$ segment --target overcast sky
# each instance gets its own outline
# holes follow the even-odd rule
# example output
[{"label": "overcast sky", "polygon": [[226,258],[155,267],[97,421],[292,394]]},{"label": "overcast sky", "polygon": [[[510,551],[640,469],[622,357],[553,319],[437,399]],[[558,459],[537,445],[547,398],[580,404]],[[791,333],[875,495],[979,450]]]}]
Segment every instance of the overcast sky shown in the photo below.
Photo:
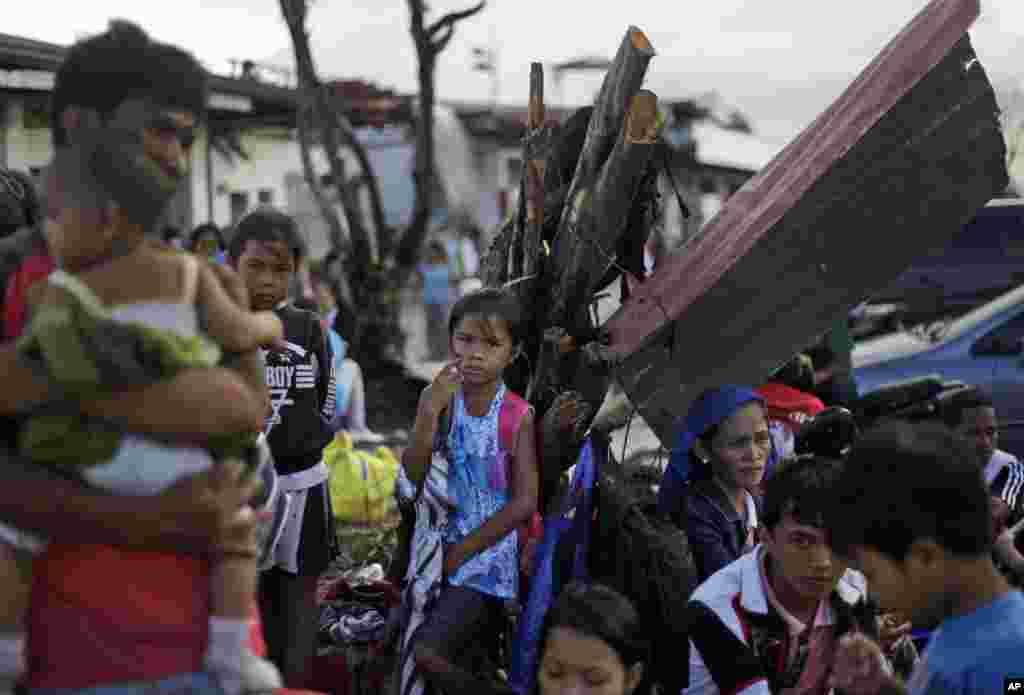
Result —
[{"label": "overcast sky", "polygon": [[[438,62],[438,90],[442,99],[487,102],[491,87],[490,76],[472,69],[474,47],[493,47],[498,53],[500,100],[509,103],[525,103],[530,61],[553,63],[582,56],[612,57],[627,26],[634,23],[646,32],[658,53],[649,70],[647,83],[663,100],[698,95],[712,90],[749,116],[759,134],[785,143],[831,102],[880,49],[925,4],[925,0],[719,0],[712,2],[553,0],[489,0],[485,12],[459,25],[456,36]],[[70,3],[63,0],[32,0],[5,14],[2,32],[67,44],[81,35],[101,30],[110,17],[125,17],[139,22],[156,37],[186,46],[214,71],[225,72],[231,57],[290,63],[290,43],[275,0],[177,0],[173,2],[110,0]],[[315,0],[309,27],[322,76],[370,79],[405,92],[415,92],[415,54],[409,34],[406,0]],[[972,31],[973,42],[994,83],[1024,82],[1024,0],[983,0],[983,15]],[[592,97],[601,83],[599,75],[568,75],[560,91],[549,81],[549,102],[579,104]],[[453,0],[430,1],[434,16],[472,4]]]}]

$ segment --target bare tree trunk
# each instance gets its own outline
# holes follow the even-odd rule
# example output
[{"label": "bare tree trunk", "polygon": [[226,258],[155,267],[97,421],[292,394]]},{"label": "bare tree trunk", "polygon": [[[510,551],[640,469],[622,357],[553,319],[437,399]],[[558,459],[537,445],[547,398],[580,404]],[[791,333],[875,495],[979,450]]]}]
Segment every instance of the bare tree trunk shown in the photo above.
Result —
[{"label": "bare tree trunk", "polygon": [[344,145],[353,152],[363,174],[358,180],[358,184],[352,188],[354,197],[361,186],[366,185],[369,194],[370,214],[374,229],[372,230],[377,241],[376,248],[380,256],[386,255],[390,235],[385,216],[378,178],[375,174],[366,148],[358,139],[354,128],[344,114],[344,108],[335,94],[329,92],[328,97],[333,101],[332,108]]},{"label": "bare tree trunk", "polygon": [[[291,35],[302,97],[302,104],[296,120],[305,179],[328,227],[332,246],[341,257],[347,287],[351,290],[350,303],[345,314],[349,319],[345,328],[352,355],[368,369],[391,349],[399,350],[402,342],[393,282],[384,275],[381,257],[390,247],[391,241],[385,219],[379,186],[366,150],[346,118],[340,98],[319,80],[310,48],[306,25],[308,0],[280,0],[281,10]],[[310,153],[315,143],[323,147],[328,163],[332,183],[346,223],[343,227],[333,200],[324,190]],[[348,177],[341,154],[343,146],[354,152],[363,174],[358,177]],[[368,229],[360,201],[360,189],[364,184],[368,188],[373,229]]]},{"label": "bare tree trunk", "polygon": [[396,256],[397,266],[404,271],[414,266],[427,233],[434,205],[434,194],[437,187],[437,176],[434,133],[434,109],[436,104],[435,85],[435,71],[437,58],[451,40],[457,23],[475,15],[484,9],[487,0],[482,0],[472,7],[461,11],[448,13],[428,26],[425,19],[426,6],[423,0],[408,0],[410,12],[410,31],[416,48],[418,60],[419,97],[416,142],[416,155],[414,172],[415,192],[414,210],[412,219],[401,240]]},{"label": "bare tree trunk", "polygon": [[[326,153],[333,183],[337,187],[348,227],[349,238],[354,254],[358,255],[370,246],[362,224],[357,220],[358,210],[349,210],[342,191],[345,180],[343,161],[340,156],[340,142],[337,128],[333,123],[334,109],[325,89],[318,78],[309,44],[308,34],[305,26],[307,14],[307,0],[280,0],[282,12],[291,35],[300,89],[303,95],[303,103],[315,126],[314,130]],[[307,183],[314,192],[320,185],[308,153],[312,138],[306,137],[302,144],[306,150],[304,157],[304,166]],[[333,235],[340,234],[340,221],[330,219],[335,216],[331,207],[320,205]],[[297,115],[300,123],[305,120],[306,113],[301,113]]]},{"label": "bare tree trunk", "polygon": [[315,170],[311,155],[312,138],[310,121],[312,117],[313,109],[308,103],[304,94],[303,99],[304,103],[296,118],[301,160],[303,165],[304,177],[324,220],[327,224],[332,248],[341,249],[346,247],[347,243],[340,219],[323,189]]}]

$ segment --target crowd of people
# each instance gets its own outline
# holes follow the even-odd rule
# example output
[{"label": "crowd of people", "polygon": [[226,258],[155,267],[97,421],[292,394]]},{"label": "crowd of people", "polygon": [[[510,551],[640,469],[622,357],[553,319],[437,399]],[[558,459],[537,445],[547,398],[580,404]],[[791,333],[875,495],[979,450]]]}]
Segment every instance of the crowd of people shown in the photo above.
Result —
[{"label": "crowd of people", "polygon": [[[104,33],[75,43],[57,74],[53,93],[54,155],[39,196],[26,176],[0,171],[2,312],[4,389],[0,394],[4,439],[0,492],[0,690],[41,693],[262,693],[308,687],[316,647],[318,579],[339,553],[322,451],[339,428],[367,432],[362,376],[335,327],[336,300],[319,268],[297,283],[308,260],[293,219],[272,207],[249,212],[226,234],[213,225],[200,226],[188,237],[156,222],[187,173],[191,145],[206,104],[205,72],[190,54],[151,39],[134,24],[116,22]],[[700,395],[683,418],[654,512],[682,531],[700,584],[688,599],[678,663],[686,693],[990,693],[1024,671],[1024,531],[1024,464],[998,448],[999,420],[989,397],[969,388],[947,402],[935,423],[890,422],[864,433],[837,452],[797,454],[800,425],[856,398],[843,330],[839,324],[816,353],[798,356],[760,385],[716,387]],[[466,264],[472,254],[436,244],[422,268],[435,356],[448,359],[420,399],[397,485],[404,512],[416,520],[406,538],[396,693],[509,691],[466,668],[462,657],[503,630],[511,607],[528,593],[539,538],[537,420],[528,402],[506,387],[502,374],[524,355],[524,309],[504,290],[454,286],[446,266],[453,252]],[[528,691],[622,695],[646,693],[654,635],[630,599],[601,584],[574,581],[557,594],[546,614]]]}]

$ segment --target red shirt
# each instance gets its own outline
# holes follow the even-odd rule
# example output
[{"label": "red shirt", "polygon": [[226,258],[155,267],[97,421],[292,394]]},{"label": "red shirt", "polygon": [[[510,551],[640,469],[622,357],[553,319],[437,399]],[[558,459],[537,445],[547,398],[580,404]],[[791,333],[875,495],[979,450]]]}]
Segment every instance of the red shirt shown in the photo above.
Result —
[{"label": "red shirt", "polygon": [[32,600],[28,624],[28,687],[33,688],[84,688],[117,682],[150,681],[202,670],[207,638],[210,584],[207,562],[179,555],[121,550],[113,547],[68,544],[52,543],[35,563]]},{"label": "red shirt", "polygon": [[16,338],[23,332],[27,318],[26,294],[29,287],[48,276],[55,268],[55,264],[46,249],[44,244],[40,241],[31,255],[27,256],[20,266],[9,278],[5,292],[3,307],[3,339],[8,340]]},{"label": "red shirt", "polygon": [[795,389],[780,383],[772,382],[760,387],[757,391],[765,400],[767,419],[784,423],[791,431],[796,432],[805,421],[821,412],[825,407],[822,401],[814,395]]}]

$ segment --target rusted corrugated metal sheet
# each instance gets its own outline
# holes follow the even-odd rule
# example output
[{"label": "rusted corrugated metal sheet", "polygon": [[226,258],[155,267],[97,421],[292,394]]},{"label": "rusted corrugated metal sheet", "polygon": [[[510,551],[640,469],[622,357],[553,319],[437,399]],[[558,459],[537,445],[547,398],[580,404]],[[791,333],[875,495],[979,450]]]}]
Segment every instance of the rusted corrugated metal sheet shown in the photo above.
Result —
[{"label": "rusted corrugated metal sheet", "polygon": [[834,320],[870,293],[892,281],[917,256],[942,244],[983,205],[1006,186],[1005,150],[994,93],[965,33],[979,14],[978,0],[934,0],[885,48],[829,109],[727,202],[696,244],[668,260],[608,323],[613,350],[624,358],[616,377],[665,445],[672,445],[672,424],[702,389],[724,383],[755,383],[827,330]]}]

